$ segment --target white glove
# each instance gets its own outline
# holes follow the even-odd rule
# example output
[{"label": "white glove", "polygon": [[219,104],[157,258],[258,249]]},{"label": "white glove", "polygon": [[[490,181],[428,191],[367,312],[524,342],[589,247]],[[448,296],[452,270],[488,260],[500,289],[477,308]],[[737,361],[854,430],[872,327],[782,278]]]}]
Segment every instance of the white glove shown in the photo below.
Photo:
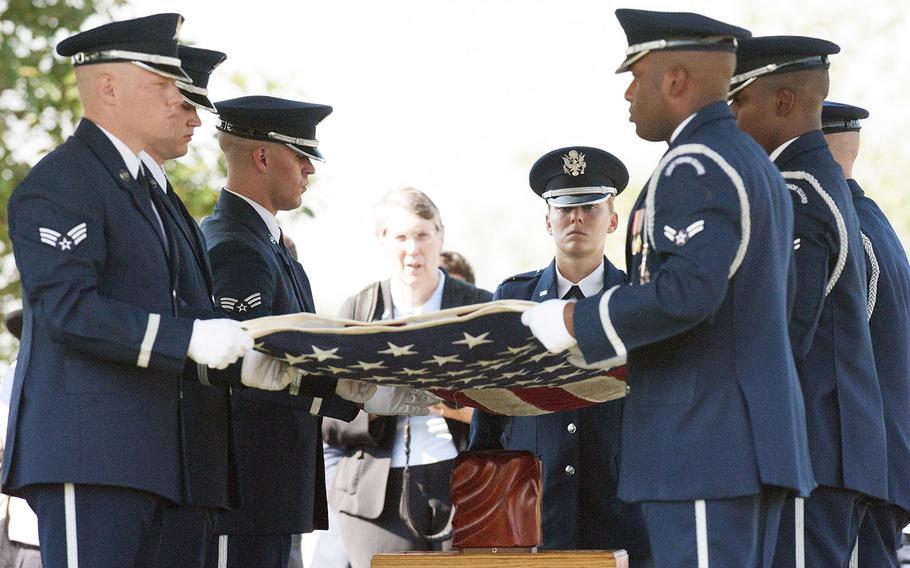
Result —
[{"label": "white glove", "polygon": [[375,395],[365,402],[363,407],[365,412],[380,415],[405,415],[424,416],[429,414],[429,407],[441,401],[439,398],[424,390],[405,387],[378,386]]},{"label": "white glove", "polygon": [[244,386],[270,391],[278,391],[287,388],[297,375],[296,370],[285,362],[257,351],[249,351],[243,358],[241,369],[241,381]]},{"label": "white glove", "polygon": [[212,319],[210,320],[195,320],[187,354],[189,358],[198,363],[217,369],[224,369],[241,357],[254,346],[254,340],[241,326],[239,322],[228,319]]},{"label": "white glove", "polygon": [[349,401],[357,403],[361,403],[365,402],[375,395],[377,390],[377,385],[363,381],[348,379],[338,379],[337,382],[335,392],[338,396]]},{"label": "white glove", "polygon": [[530,328],[533,334],[550,353],[559,353],[577,344],[577,340],[571,336],[566,328],[564,318],[564,308],[568,301],[564,300],[548,300],[529,309],[522,314],[521,322]]}]

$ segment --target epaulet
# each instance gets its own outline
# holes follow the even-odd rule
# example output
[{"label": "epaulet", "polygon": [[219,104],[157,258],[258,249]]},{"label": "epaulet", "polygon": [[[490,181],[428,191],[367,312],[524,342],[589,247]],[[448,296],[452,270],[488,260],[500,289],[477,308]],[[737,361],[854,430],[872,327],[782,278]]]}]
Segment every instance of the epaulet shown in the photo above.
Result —
[{"label": "epaulet", "polygon": [[515,275],[505,279],[501,282],[500,286],[512,282],[518,282],[532,280],[540,276],[543,271],[543,268]]}]

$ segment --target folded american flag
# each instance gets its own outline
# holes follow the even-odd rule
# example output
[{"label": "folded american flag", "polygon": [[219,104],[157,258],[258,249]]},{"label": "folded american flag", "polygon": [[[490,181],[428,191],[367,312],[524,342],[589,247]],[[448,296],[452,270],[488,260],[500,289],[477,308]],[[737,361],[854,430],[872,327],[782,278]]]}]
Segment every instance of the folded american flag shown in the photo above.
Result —
[{"label": "folded american flag", "polygon": [[625,367],[609,370],[576,368],[567,361],[568,353],[550,354],[520,321],[521,312],[537,304],[532,302],[505,300],[456,308],[394,320],[361,322],[303,314],[266,317],[245,321],[244,325],[256,339],[256,349],[281,359],[298,368],[304,377],[333,377],[363,380],[382,385],[415,387],[430,390],[444,399],[496,413],[511,415],[532,415],[572,409],[622,397],[625,393]]}]

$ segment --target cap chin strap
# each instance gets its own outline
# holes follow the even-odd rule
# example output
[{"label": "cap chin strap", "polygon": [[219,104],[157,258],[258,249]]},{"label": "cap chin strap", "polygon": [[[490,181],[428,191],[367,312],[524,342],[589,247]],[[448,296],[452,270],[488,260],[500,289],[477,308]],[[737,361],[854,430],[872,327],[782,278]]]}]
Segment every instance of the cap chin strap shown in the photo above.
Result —
[{"label": "cap chin strap", "polygon": [[318,140],[314,139],[297,138],[273,132],[269,132],[265,135],[272,139],[291,144],[314,148],[318,146]]},{"label": "cap chin strap", "polygon": [[[161,55],[114,49],[116,50],[105,50],[94,52],[80,52],[73,55],[72,60],[74,65],[112,60],[123,60],[128,61],[144,69],[163,76],[191,84],[193,80],[182,71],[180,58]],[[147,64],[163,65],[174,67],[184,74],[171,73],[154,67]]]},{"label": "cap chin strap", "polygon": [[315,139],[297,138],[273,132],[261,132],[236,126],[222,119],[217,127],[221,130],[242,137],[257,139],[261,139],[266,138],[277,143],[281,143],[301,155],[322,162],[326,161],[313,153],[309,153],[296,146],[303,146],[309,148],[316,148],[319,142]]},{"label": "cap chin strap", "polygon": [[547,199],[566,196],[597,194],[610,196],[611,195],[617,195],[617,191],[615,187],[601,186],[590,186],[586,187],[576,187],[564,188],[553,190],[548,190],[541,195],[542,198]]},{"label": "cap chin strap", "polygon": [[176,84],[179,89],[184,91],[206,97],[208,97],[208,89],[201,87],[192,85],[183,81],[177,81]]},{"label": "cap chin strap", "polygon": [[184,94],[183,93],[183,98],[184,102],[193,106],[198,109],[206,111],[217,115],[217,109],[213,106],[207,106],[191,99]]},{"label": "cap chin strap", "polygon": [[760,77],[768,74],[773,73],[782,68],[796,65],[818,63],[826,66],[830,64],[826,54],[821,56],[811,56],[795,60],[782,63],[773,63],[736,75],[731,78],[730,85],[738,85],[731,89],[728,94],[728,98],[732,97],[737,93],[741,91]]},{"label": "cap chin strap", "polygon": [[694,47],[726,43],[730,43],[734,50],[738,44],[737,38],[730,36],[707,36],[709,37],[672,40],[662,39],[631,45],[626,49],[626,54],[627,58],[615,72],[620,73],[627,71],[630,66],[650,52],[650,51],[681,47]]},{"label": "cap chin strap", "polygon": [[309,153],[297,147],[292,144],[286,143],[284,145],[299,154],[308,158],[321,162],[325,162],[325,159],[317,156],[315,154]]},{"label": "cap chin strap", "polygon": [[606,201],[614,195],[611,194],[605,194],[601,198],[590,201],[574,203],[566,203],[562,204],[553,202],[551,199],[547,199],[547,203],[551,206],[557,208],[566,208],[579,207],[593,205],[602,203]]},{"label": "cap chin strap", "polygon": [[822,121],[822,129],[826,134],[829,129],[834,129],[838,132],[851,131],[857,131],[861,130],[861,121],[858,119],[835,119],[837,120]]}]

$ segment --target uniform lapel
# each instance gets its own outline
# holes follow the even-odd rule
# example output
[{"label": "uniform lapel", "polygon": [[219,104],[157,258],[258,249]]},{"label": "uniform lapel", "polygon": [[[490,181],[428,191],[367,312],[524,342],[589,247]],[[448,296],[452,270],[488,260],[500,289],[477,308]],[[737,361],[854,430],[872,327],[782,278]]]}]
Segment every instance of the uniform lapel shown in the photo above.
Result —
[{"label": "uniform lapel", "polygon": [[129,172],[120,154],[104,133],[93,123],[84,118],[78,126],[74,136],[83,141],[105,167],[120,188],[129,194],[135,206],[140,212],[157,236],[162,249],[162,253],[167,257],[167,245],[164,239],[159,222],[155,215],[150,198],[146,191]]},{"label": "uniform lapel", "polygon": [[214,289],[211,271],[207,256],[203,253],[205,249],[202,235],[194,219],[174,191],[168,179],[166,200],[171,206],[168,212],[193,251],[197,263],[202,273],[210,291]]},{"label": "uniform lapel", "polygon": [[541,302],[552,299],[558,299],[558,294],[556,273],[555,258],[546,269],[544,269],[532,294],[531,300],[537,302]]}]

